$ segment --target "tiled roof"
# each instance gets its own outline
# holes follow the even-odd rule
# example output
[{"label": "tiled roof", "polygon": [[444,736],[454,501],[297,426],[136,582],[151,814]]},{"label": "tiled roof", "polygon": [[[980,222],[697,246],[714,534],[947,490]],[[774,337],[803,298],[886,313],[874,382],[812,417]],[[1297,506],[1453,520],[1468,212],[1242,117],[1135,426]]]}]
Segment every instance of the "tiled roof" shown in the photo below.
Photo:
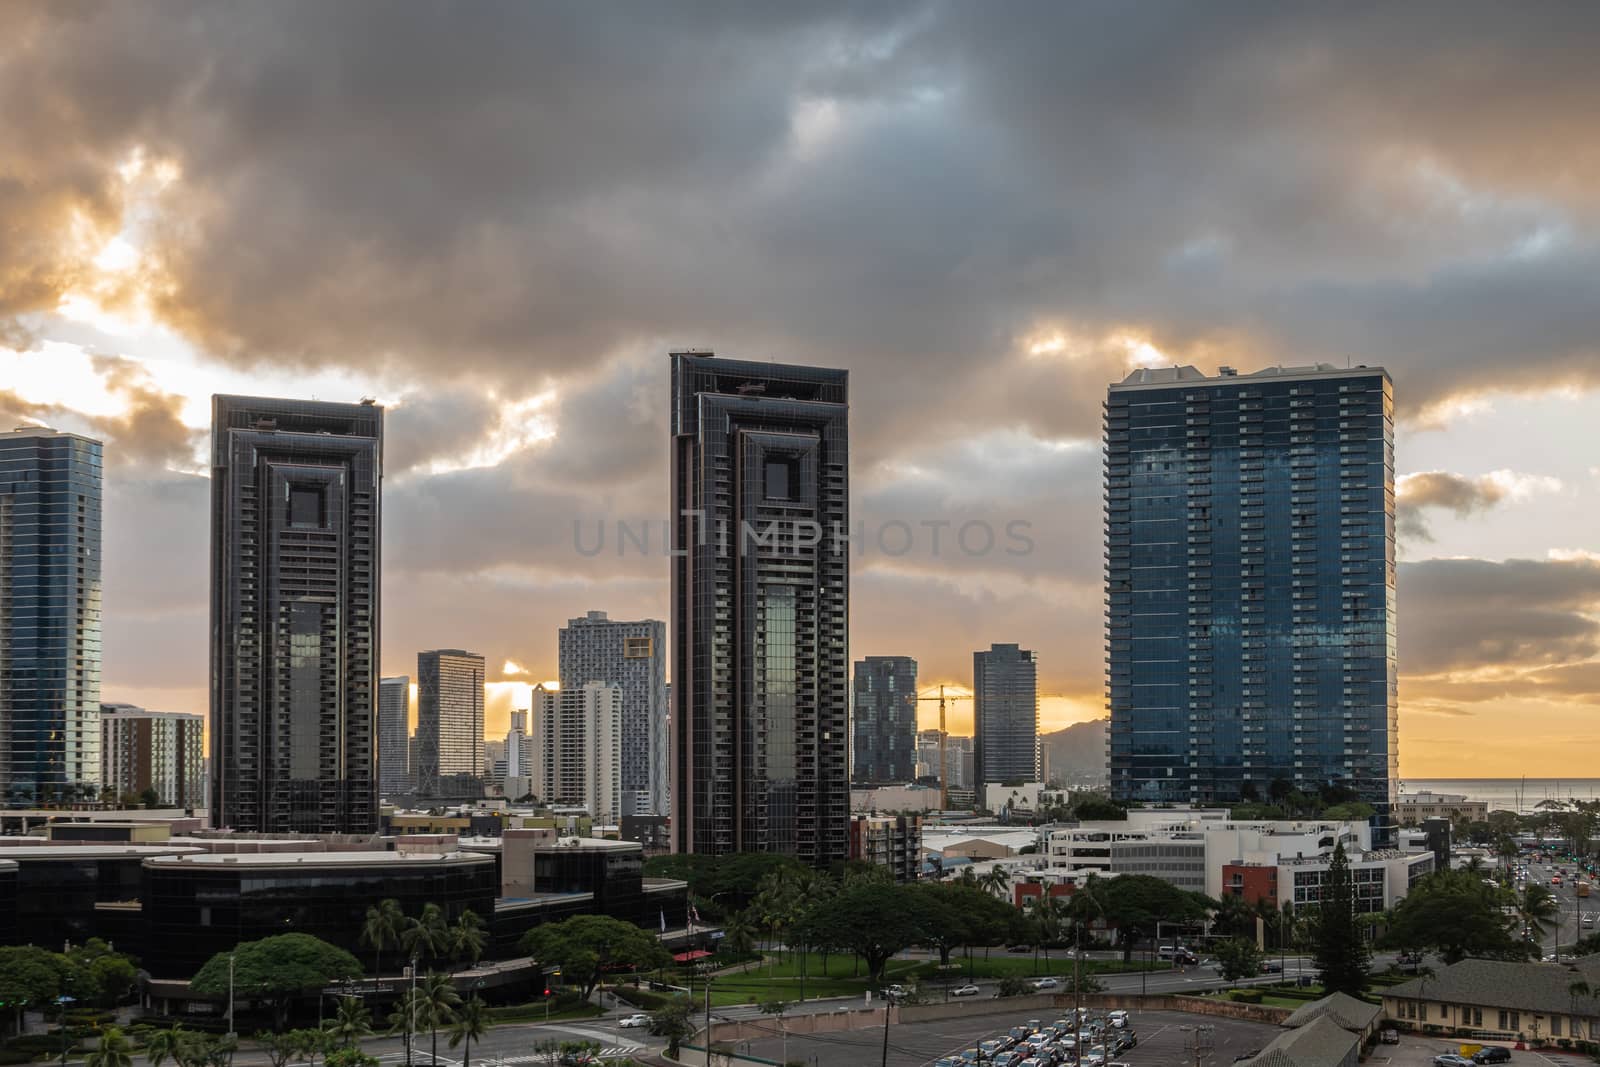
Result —
[{"label": "tiled roof", "polygon": [[1244,1062],[1245,1067],[1342,1067],[1357,1063],[1359,1036],[1345,1029],[1324,1015],[1276,1038],[1254,1057]]},{"label": "tiled roof", "polygon": [[1600,955],[1585,957],[1569,965],[1528,962],[1511,962],[1468,958],[1442,969],[1432,976],[1423,976],[1382,991],[1385,997],[1432,1001],[1442,1001],[1486,1007],[1566,1014],[1574,1011],[1583,1016],[1600,1015],[1600,999],[1593,995],[1574,997],[1571,989],[1576,982],[1586,982],[1600,992]]},{"label": "tiled roof", "polygon": [[1306,1004],[1292,1013],[1281,1025],[1292,1028],[1303,1026],[1319,1018],[1329,1018],[1345,1029],[1359,1033],[1364,1032],[1382,1012],[1381,1006],[1362,1001],[1341,992],[1336,992],[1318,1000]]}]

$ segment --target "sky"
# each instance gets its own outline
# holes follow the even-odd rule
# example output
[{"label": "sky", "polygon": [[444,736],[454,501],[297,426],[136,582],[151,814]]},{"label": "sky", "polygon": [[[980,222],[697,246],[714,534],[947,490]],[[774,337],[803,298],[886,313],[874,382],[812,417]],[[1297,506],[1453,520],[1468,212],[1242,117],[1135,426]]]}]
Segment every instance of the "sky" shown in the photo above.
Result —
[{"label": "sky", "polygon": [[[1038,651],[1046,728],[1103,714],[1099,413],[1107,384],[1139,366],[1382,363],[1394,375],[1398,412],[1401,773],[1413,777],[1591,774],[1600,763],[1600,349],[1599,7],[1568,4],[1013,3],[729,4],[28,3],[0,3],[1,98],[0,207],[0,425],[47,423],[106,441],[104,697],[170,710],[205,710],[208,396],[220,390],[386,404],[382,657],[385,674],[413,674],[419,648],[472,647],[490,663],[490,737],[528,684],[554,676],[557,627],[588,610],[665,619],[669,588],[658,528],[667,511],[667,353],[676,347],[850,369],[854,511],[871,535],[853,564],[852,654],[912,654],[926,683],[970,681],[972,650],[1011,641]],[[656,523],[652,552],[616,547],[619,522],[640,535]]]}]

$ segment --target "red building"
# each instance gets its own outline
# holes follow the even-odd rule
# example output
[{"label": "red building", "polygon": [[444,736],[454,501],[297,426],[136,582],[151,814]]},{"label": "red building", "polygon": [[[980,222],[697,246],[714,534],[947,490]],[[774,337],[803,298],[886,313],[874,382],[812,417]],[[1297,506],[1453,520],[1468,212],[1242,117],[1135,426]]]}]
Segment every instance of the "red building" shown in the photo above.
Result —
[{"label": "red building", "polygon": [[1253,906],[1264,899],[1276,905],[1278,901],[1278,868],[1274,866],[1229,863],[1223,865],[1223,894],[1238,897]]}]

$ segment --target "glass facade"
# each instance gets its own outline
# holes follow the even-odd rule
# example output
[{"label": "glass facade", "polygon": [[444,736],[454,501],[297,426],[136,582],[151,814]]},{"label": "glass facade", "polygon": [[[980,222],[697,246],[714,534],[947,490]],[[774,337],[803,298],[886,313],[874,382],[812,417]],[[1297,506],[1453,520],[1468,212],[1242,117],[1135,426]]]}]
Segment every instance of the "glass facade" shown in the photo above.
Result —
[{"label": "glass facade", "polygon": [[1037,661],[1035,653],[1013,644],[994,644],[989,651],[974,653],[974,760],[976,785],[1011,781],[1034,782],[1039,780]]},{"label": "glass facade", "polygon": [[917,746],[917,662],[907,656],[869,656],[854,664],[853,707],[853,781],[860,783],[908,783],[916,780]]},{"label": "glass facade", "polygon": [[406,675],[381,679],[379,687],[378,712],[378,746],[379,790],[386,797],[396,797],[410,791],[409,743],[409,697],[410,679]]},{"label": "glass facade", "polygon": [[100,793],[101,738],[100,734],[102,446],[97,441],[44,428],[26,428],[0,434],[0,795],[9,807],[30,807],[60,802],[98,800]]},{"label": "glass facade", "polygon": [[375,832],[378,822],[376,705],[380,594],[382,408],[369,403],[344,404],[217,395],[212,398],[211,808],[213,825],[254,832]]},{"label": "glass facade", "polygon": [[844,371],[720,359],[701,353],[672,354],[673,523],[673,827],[678,851],[719,854],[737,851],[781,851],[820,866],[848,854],[848,681],[848,376]]},{"label": "glass facade", "polygon": [[1397,779],[1393,418],[1393,386],[1383,369],[1318,366],[1207,378],[1190,367],[1139,371],[1110,389],[1105,412],[1106,572],[1110,784],[1117,800],[1217,804],[1269,797],[1287,787],[1370,802],[1377,810],[1375,842],[1384,841]]},{"label": "glass facade", "polygon": [[237,943],[290,932],[308,933],[354,953],[368,967],[373,953],[358,943],[367,907],[388,897],[397,900],[406,916],[419,916],[427,903],[438,903],[449,923],[470,909],[489,925],[498,888],[491,857],[465,854],[400,857],[395,854],[356,854],[367,858],[352,860],[338,854],[285,854],[271,857],[215,855],[148,860],[143,867],[143,907],[147,934],[143,965],[158,977],[190,977],[216,952],[229,950]]}]

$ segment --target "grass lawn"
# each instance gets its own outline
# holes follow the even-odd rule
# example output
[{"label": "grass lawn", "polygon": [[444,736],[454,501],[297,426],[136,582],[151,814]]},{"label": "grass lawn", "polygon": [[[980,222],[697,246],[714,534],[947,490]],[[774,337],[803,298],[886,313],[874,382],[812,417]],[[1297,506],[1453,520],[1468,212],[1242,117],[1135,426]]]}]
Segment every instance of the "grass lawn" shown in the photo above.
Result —
[{"label": "grass lawn", "polygon": [[[849,954],[830,954],[825,961],[822,953],[785,953],[781,960],[772,955],[759,967],[712,979],[712,1006],[758,1003],[775,999],[791,1002],[801,1000],[802,988],[806,1000],[827,997],[861,997],[869,988],[865,965]],[[979,953],[971,959],[971,972],[977,979],[996,979],[1008,976],[1029,978],[1048,974],[1071,975],[1074,961],[1053,955],[1047,964],[1042,954],[1036,965],[1032,956],[995,954],[985,961]],[[885,967],[885,983],[918,983],[928,992],[941,988],[947,976],[952,985],[966,982],[969,968],[964,956],[952,954],[952,969],[941,973],[936,962],[919,960],[890,960]],[[1142,968],[1154,971],[1170,969],[1169,963],[1136,961],[1127,966],[1118,961],[1083,961],[1082,972],[1086,975],[1136,971]],[[678,978],[676,984],[692,986],[695,1004],[704,1005],[704,986],[699,979]]]}]

